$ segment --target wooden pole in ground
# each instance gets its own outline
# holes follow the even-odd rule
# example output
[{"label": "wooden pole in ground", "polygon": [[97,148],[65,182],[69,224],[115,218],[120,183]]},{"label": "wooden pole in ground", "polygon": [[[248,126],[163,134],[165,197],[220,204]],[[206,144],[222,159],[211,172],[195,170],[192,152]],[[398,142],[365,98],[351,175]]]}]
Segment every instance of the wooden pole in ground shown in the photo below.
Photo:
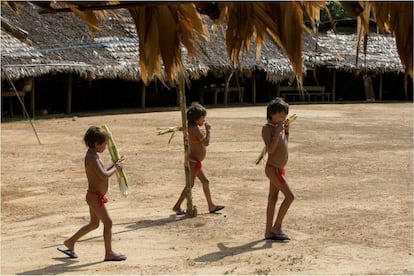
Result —
[{"label": "wooden pole in ground", "polygon": [[144,109],[145,109],[146,105],[145,103],[146,101],[146,84],[145,86],[144,82],[142,82],[141,91],[141,108]]},{"label": "wooden pole in ground", "polygon": [[31,91],[30,96],[31,94],[31,110],[32,118],[35,118],[35,81],[34,76],[31,80],[32,84]]},{"label": "wooden pole in ground", "polygon": [[71,113],[72,103],[72,83],[73,85],[72,78],[72,74],[70,73],[68,74],[67,83],[67,102],[66,113],[69,114]]},{"label": "wooden pole in ground", "polygon": [[192,199],[192,189],[190,172],[189,157],[189,146],[187,128],[186,108],[185,87],[185,83],[184,78],[185,77],[181,76],[179,82],[178,90],[180,107],[182,122],[183,139],[184,147],[184,164],[185,174],[187,197],[186,196],[187,202],[187,211],[186,216],[193,217],[197,216],[197,211],[196,206],[193,206]]}]

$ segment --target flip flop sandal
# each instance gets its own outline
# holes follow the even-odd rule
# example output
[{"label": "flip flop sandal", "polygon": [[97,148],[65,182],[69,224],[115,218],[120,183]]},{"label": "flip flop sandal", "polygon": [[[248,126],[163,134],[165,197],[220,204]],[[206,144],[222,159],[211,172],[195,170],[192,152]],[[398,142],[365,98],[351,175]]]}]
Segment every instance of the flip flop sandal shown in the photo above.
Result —
[{"label": "flip flop sandal", "polygon": [[176,215],[185,215],[186,214],[186,210],[180,209],[176,211],[175,210]]},{"label": "flip flop sandal", "polygon": [[71,258],[78,258],[77,254],[72,250],[71,250],[64,248],[59,248],[61,247],[57,248],[57,250],[63,253]]}]

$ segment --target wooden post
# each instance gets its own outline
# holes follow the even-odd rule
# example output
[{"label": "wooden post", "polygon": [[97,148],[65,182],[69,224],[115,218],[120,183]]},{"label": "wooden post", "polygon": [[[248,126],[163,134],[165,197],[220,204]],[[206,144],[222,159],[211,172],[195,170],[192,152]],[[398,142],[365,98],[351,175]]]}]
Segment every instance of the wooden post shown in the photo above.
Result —
[{"label": "wooden post", "polygon": [[278,82],[276,86],[276,97],[280,97],[281,96],[280,93],[280,82]]},{"label": "wooden post", "polygon": [[382,73],[380,73],[379,93],[379,100],[382,101],[383,86],[382,79]]},{"label": "wooden post", "polygon": [[228,85],[231,75],[231,73],[228,78],[226,74],[225,77],[224,82],[225,80],[224,87],[224,105],[227,105],[228,103]]},{"label": "wooden post", "polygon": [[255,104],[256,104],[256,70],[254,70],[252,76],[252,103]]},{"label": "wooden post", "polygon": [[180,107],[182,123],[183,138],[184,146],[184,162],[185,176],[186,184],[187,198],[186,196],[187,202],[187,211],[186,215],[189,217],[193,217],[197,216],[197,211],[196,206],[193,206],[192,199],[192,189],[190,172],[189,157],[189,146],[187,128],[186,110],[185,87],[185,83],[184,78],[185,77],[181,76],[179,82],[178,90],[180,103]]},{"label": "wooden post", "polygon": [[335,102],[335,98],[336,86],[336,68],[333,68],[333,77],[332,92],[332,101]]},{"label": "wooden post", "polygon": [[224,95],[224,104],[227,105],[228,103],[228,99],[229,87],[230,81],[232,77],[234,72],[231,72],[228,76],[228,78],[226,74],[225,78]]},{"label": "wooden post", "polygon": [[66,113],[70,114],[71,113],[72,97],[72,74],[70,73],[68,74],[67,85],[67,106]]},{"label": "wooden post", "polygon": [[141,108],[144,109],[145,109],[146,93],[146,84],[145,86],[144,82],[142,82],[141,93]]},{"label": "wooden post", "polygon": [[30,92],[31,100],[31,106],[30,111],[31,109],[32,118],[35,118],[35,81],[34,77],[30,80],[32,81],[31,94]]}]

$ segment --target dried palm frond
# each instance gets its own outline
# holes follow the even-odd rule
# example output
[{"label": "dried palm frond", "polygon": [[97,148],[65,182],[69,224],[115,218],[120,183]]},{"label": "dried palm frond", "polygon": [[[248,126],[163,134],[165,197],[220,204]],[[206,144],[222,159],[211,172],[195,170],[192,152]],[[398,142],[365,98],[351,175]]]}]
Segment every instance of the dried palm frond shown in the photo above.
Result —
[{"label": "dried palm frond", "polygon": [[168,142],[169,145],[172,139],[178,131],[182,131],[184,129],[181,127],[177,126],[175,127],[163,127],[157,128],[158,132],[157,135],[163,135],[168,133],[172,133],[171,134],[170,138]]},{"label": "dried palm frond", "polygon": [[186,76],[181,53],[181,42],[187,49],[190,57],[194,57],[196,53],[196,48],[195,41],[197,37],[204,41],[208,41],[208,33],[196,8],[193,3],[187,4],[156,5],[139,6],[128,8],[129,11],[135,23],[140,43],[139,51],[140,59],[141,76],[146,85],[155,76],[163,80],[163,75],[161,71],[161,59],[165,68],[165,77],[167,81],[173,82],[177,81],[179,75]]},{"label": "dried palm frond", "polygon": [[302,43],[303,21],[303,12],[298,2],[266,2],[268,12],[270,16],[275,23],[269,30],[268,32],[273,40],[281,45],[285,50],[294,70],[299,88],[302,92]]},{"label": "dried palm frond", "polygon": [[[404,80],[406,97],[407,99],[407,77],[409,74],[413,78],[413,48],[412,50],[413,42],[413,2],[411,1],[404,2],[384,1],[385,2],[377,1],[364,2],[360,1],[364,4],[359,6],[364,7],[364,11],[357,14],[359,19],[368,22],[371,10],[374,16],[379,31],[384,32],[392,32],[396,39],[396,44],[399,56],[405,70],[405,76]],[[363,24],[359,25],[358,32],[359,33],[361,28],[364,29],[367,34],[368,32],[368,23]],[[350,4],[346,1],[340,3],[345,7]],[[364,48],[364,54],[366,51]]]},{"label": "dried palm frond", "polygon": [[234,67],[238,68],[240,55],[244,51],[249,51],[251,42],[256,37],[256,58],[260,58],[260,50],[266,33],[270,35],[277,47],[286,53],[291,63],[296,75],[299,86],[301,89],[302,77],[302,32],[306,28],[303,23],[303,11],[305,11],[312,22],[319,19],[319,9],[326,4],[322,1],[298,3],[300,2],[290,2],[220,2],[218,6],[221,12],[219,17],[227,23],[226,40],[227,51]]},{"label": "dried palm frond", "polygon": [[405,68],[405,76],[409,75],[413,78],[413,52],[412,48],[413,44],[413,1],[401,2],[387,1],[389,2],[371,2],[373,12],[376,19],[377,25],[380,31],[390,31],[395,35],[397,48],[401,61],[401,62]]},{"label": "dried palm frond", "polygon": [[326,1],[302,1],[301,0],[300,5],[304,14],[306,14],[311,23],[313,30],[314,33],[318,32],[317,31],[316,25],[320,22],[320,12],[321,8],[325,9],[330,16],[330,13],[328,7],[327,9]]},{"label": "dried palm frond", "polygon": [[18,9],[26,4],[24,3],[26,2],[12,1],[6,1],[2,0],[1,3],[2,6],[5,6],[11,9],[17,14],[18,14]]}]

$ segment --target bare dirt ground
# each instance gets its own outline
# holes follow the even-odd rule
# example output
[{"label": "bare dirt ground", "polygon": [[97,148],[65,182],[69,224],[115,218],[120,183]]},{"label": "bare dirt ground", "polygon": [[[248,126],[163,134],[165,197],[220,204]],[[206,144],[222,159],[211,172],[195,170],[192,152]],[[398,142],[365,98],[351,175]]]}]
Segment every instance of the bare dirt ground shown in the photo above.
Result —
[{"label": "bare dirt ground", "polygon": [[[196,218],[175,217],[171,209],[184,185],[182,134],[178,134],[168,145],[168,135],[156,136],[156,127],[180,126],[180,113],[176,111],[68,118],[36,120],[35,125],[43,145],[39,145],[28,121],[1,123],[1,274],[36,275],[65,274],[133,274],[400,274],[413,274],[413,105],[409,103],[364,104],[291,105],[291,114],[296,113],[298,118],[291,128],[290,157],[287,168],[287,177],[296,198],[285,219],[284,230],[293,238],[290,242],[280,243],[263,240],[268,186],[263,164],[255,165],[254,161],[262,148],[261,127],[265,122],[265,106],[208,108],[208,120],[213,126],[211,143],[203,166],[210,180],[213,200],[227,207],[219,214],[208,214],[207,205],[199,181],[193,190],[193,199],[199,213]],[[69,259],[55,249],[89,220],[89,212],[85,201],[86,179],[83,168],[83,160],[86,149],[81,139],[88,126],[104,124],[110,127],[120,150],[127,158],[124,168],[129,180],[129,195],[126,199],[120,194],[115,177],[111,178],[108,209],[113,221],[113,248],[129,256],[127,261],[115,263],[104,262],[103,226],[84,237],[76,246],[79,259]],[[106,150],[101,156],[109,166],[109,155]]]}]

